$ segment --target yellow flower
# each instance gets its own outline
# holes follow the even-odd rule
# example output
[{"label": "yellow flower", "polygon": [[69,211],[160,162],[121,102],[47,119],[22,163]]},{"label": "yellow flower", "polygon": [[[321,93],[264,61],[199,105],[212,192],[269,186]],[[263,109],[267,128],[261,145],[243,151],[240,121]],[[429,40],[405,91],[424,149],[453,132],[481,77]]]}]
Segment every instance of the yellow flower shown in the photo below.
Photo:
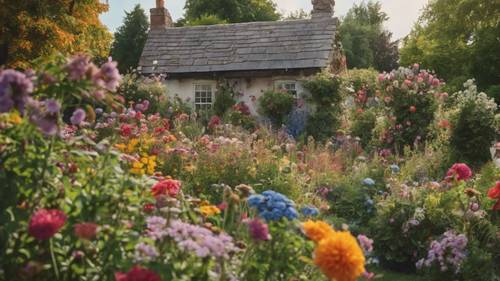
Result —
[{"label": "yellow flower", "polygon": [[220,209],[213,205],[206,205],[208,206],[204,206],[200,207],[200,212],[201,212],[203,216],[207,217],[219,214],[221,213]]},{"label": "yellow flower", "polygon": [[22,118],[21,117],[17,111],[13,111],[15,112],[10,113],[8,117],[8,121],[13,124],[17,125],[21,123],[22,122]]},{"label": "yellow flower", "polygon": [[327,277],[336,281],[355,281],[365,270],[364,266],[365,262],[365,258],[363,252],[354,236],[349,232],[344,231],[340,232],[333,232],[318,242],[314,254],[314,262]]},{"label": "yellow flower", "polygon": [[330,225],[322,221],[312,221],[310,220],[305,222],[302,226],[307,237],[317,243],[323,239],[334,233],[335,231]]},{"label": "yellow flower", "polygon": [[131,139],[127,146],[127,153],[132,153],[136,150],[136,146],[139,144],[139,140],[135,138],[133,139]]},{"label": "yellow flower", "polygon": [[115,148],[119,149],[120,151],[124,152],[127,146],[124,144],[115,144]]}]

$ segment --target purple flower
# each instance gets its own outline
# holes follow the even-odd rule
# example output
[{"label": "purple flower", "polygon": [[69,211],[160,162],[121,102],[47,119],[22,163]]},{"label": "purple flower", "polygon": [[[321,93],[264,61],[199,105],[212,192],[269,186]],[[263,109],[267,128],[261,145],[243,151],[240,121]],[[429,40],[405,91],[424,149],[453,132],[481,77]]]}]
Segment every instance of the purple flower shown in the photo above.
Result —
[{"label": "purple flower", "polygon": [[69,79],[72,80],[80,80],[84,77],[88,70],[91,64],[90,62],[90,58],[88,56],[84,55],[77,55],[72,58],[72,60],[66,65],[66,69],[69,75]]},{"label": "purple flower", "polygon": [[10,69],[0,72],[0,113],[9,112],[12,108],[16,108],[23,115],[25,105],[28,99],[29,94],[33,92],[33,84],[31,80],[24,74],[20,72],[13,70]]},{"label": "purple flower", "polygon": [[111,61],[111,57],[106,63],[102,65],[98,73],[93,78],[96,84],[101,87],[105,88],[110,91],[115,92],[118,87],[121,80],[121,76],[117,68],[117,62]]},{"label": "purple flower", "polygon": [[268,225],[264,223],[260,220],[256,218],[255,219],[247,221],[247,223],[249,230],[250,235],[253,239],[258,240],[265,241],[270,240],[271,237],[269,233]]},{"label": "purple flower", "polygon": [[157,249],[153,246],[141,242],[135,246],[135,251],[134,260],[137,262],[148,262],[153,260],[159,256]]},{"label": "purple flower", "polygon": [[59,112],[61,108],[60,104],[55,100],[54,99],[50,99],[46,101],[45,102],[45,106],[47,113],[54,114],[60,113]]},{"label": "purple flower", "polygon": [[43,110],[39,101],[29,98],[28,98],[27,102],[27,106],[29,109],[29,119],[31,123],[38,127],[38,128],[44,135],[48,136],[52,136],[57,134],[59,130],[58,125],[58,115],[49,113],[47,109],[47,104],[45,104],[45,111]]},{"label": "purple flower", "polygon": [[418,261],[416,264],[416,268],[429,267],[436,263],[442,272],[446,272],[450,268],[454,269],[454,273],[458,273],[462,264],[466,257],[466,249],[468,242],[467,237],[462,234],[457,235],[452,231],[446,231],[441,239],[432,241],[428,251],[427,257]]},{"label": "purple flower", "polygon": [[78,109],[74,111],[70,119],[71,123],[74,125],[80,125],[85,119],[86,118],[86,114],[84,110],[82,109]]},{"label": "purple flower", "polygon": [[156,216],[152,216],[154,217],[149,217],[146,219],[148,231],[148,236],[152,238],[154,240],[160,240],[167,236],[167,232],[166,229],[167,223],[166,219]]},{"label": "purple flower", "polygon": [[357,236],[357,238],[362,249],[365,254],[366,255],[370,254],[373,250],[373,240],[368,238],[367,236],[361,234]]}]

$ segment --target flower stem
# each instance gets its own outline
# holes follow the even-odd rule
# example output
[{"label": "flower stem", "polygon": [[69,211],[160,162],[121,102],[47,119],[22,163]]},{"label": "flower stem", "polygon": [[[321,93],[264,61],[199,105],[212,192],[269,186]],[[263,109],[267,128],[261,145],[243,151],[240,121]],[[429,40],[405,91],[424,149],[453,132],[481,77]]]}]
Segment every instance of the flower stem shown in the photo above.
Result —
[{"label": "flower stem", "polygon": [[53,244],[53,240],[52,237],[49,241],[50,249],[51,258],[54,271],[54,272],[56,276],[56,280],[59,280],[59,275],[60,277],[59,270],[57,264],[57,263],[54,252]]}]

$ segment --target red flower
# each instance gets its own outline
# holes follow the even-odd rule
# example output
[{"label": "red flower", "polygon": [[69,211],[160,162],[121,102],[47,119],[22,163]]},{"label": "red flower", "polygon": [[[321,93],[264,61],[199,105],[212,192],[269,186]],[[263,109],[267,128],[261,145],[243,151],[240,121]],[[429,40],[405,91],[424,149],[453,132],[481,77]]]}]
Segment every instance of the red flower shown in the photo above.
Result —
[{"label": "red flower", "polygon": [[488,197],[491,199],[497,199],[497,201],[493,208],[494,211],[499,210],[500,210],[500,181],[497,181],[495,186],[489,189],[488,193]]},{"label": "red flower", "polygon": [[127,137],[131,135],[132,133],[132,127],[133,129],[132,125],[126,124],[122,124],[120,128],[121,134],[123,137]]},{"label": "red flower", "polygon": [[161,281],[161,279],[159,275],[158,275],[154,272],[144,268],[138,266],[134,266],[129,272],[125,273],[119,272],[115,273],[115,280],[118,281]]},{"label": "red flower", "polygon": [[417,110],[418,109],[414,106],[410,106],[409,110],[411,113],[415,113]]},{"label": "red flower", "polygon": [[152,213],[155,209],[155,205],[150,203],[146,204],[143,207],[143,211],[148,214]]},{"label": "red flower", "polygon": [[82,223],[74,225],[74,232],[77,237],[81,239],[88,240],[94,239],[97,233],[98,225],[94,223]]},{"label": "red flower", "polygon": [[211,130],[212,129],[220,125],[221,123],[221,118],[215,115],[213,116],[212,116],[208,124],[208,126]]},{"label": "red flower", "polygon": [[30,221],[28,230],[29,234],[39,240],[45,240],[49,239],[55,235],[64,225],[66,220],[66,216],[63,212],[59,210],[54,210],[40,209],[32,215]]},{"label": "red flower", "polygon": [[171,197],[176,197],[180,190],[181,186],[181,182],[177,180],[169,179],[156,183],[152,188],[152,195],[156,197],[162,195],[167,195]]},{"label": "red flower", "polygon": [[472,176],[472,172],[471,170],[466,164],[462,163],[456,163],[451,167],[447,173],[447,179],[454,179],[458,181],[464,180],[465,181],[469,180]]}]

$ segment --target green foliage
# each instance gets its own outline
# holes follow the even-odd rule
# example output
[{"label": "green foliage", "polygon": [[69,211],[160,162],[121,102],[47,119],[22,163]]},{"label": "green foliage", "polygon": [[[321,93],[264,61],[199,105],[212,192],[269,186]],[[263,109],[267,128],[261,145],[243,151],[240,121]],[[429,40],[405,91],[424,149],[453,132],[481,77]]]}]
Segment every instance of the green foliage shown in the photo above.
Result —
[{"label": "green foliage", "polygon": [[348,68],[366,68],[373,67],[380,71],[388,71],[398,66],[398,41],[391,42],[392,33],[384,29],[383,25],[388,19],[387,14],[381,11],[381,6],[380,2],[373,2],[371,1],[367,3],[355,4],[349,11],[339,27],[342,43],[347,59]]},{"label": "green foliage", "polygon": [[228,22],[225,20],[220,19],[218,16],[214,15],[202,15],[201,17],[190,21],[186,23],[186,26],[199,26],[208,25],[225,24]]},{"label": "green foliage", "polygon": [[489,99],[485,93],[478,93],[477,88],[472,80],[470,80],[464,84],[465,90],[455,94],[457,101],[457,112],[453,119],[453,130],[450,142],[453,148],[456,159],[462,161],[475,165],[479,165],[489,160],[491,158],[489,149],[496,137],[497,128],[495,122],[495,114],[497,110],[497,105],[493,99]]},{"label": "green foliage", "polygon": [[118,63],[118,67],[121,73],[127,73],[136,68],[137,68],[144,46],[146,42],[149,25],[148,19],[144,11],[138,3],[131,12],[127,12],[122,24],[114,35],[114,40],[111,51],[111,55]]},{"label": "green foliage", "polygon": [[215,94],[215,101],[213,105],[213,110],[216,115],[220,117],[224,116],[231,107],[236,104],[235,98],[236,94],[233,87],[226,81],[221,83],[217,86],[217,90]]},{"label": "green foliage", "polygon": [[252,116],[248,114],[245,114],[238,110],[229,110],[224,118],[228,120],[228,123],[232,124],[234,126],[239,126],[247,130],[252,131],[256,129],[257,127],[257,120]]},{"label": "green foliage", "polygon": [[401,50],[401,63],[406,65],[417,62],[423,66],[434,70],[449,81],[461,76],[472,77],[476,78],[480,88],[486,89],[491,85],[500,85],[500,56],[497,51],[499,45],[498,38],[500,27],[497,20],[500,16],[500,4],[495,1],[468,0],[464,1],[454,0],[437,0],[429,3],[425,9],[420,19],[409,36],[405,39],[403,48]]},{"label": "green foliage", "polygon": [[373,135],[373,130],[376,124],[376,116],[373,111],[367,110],[359,114],[356,119],[351,126],[351,135],[357,137],[361,138],[360,144],[361,142],[362,147],[366,148],[369,144],[372,139]]},{"label": "green foliage", "polygon": [[276,4],[269,0],[187,0],[185,6],[185,21],[189,23],[197,22],[204,18],[205,23],[208,16],[215,20],[215,18],[230,23],[261,21],[273,21],[278,20],[280,16],[276,9]]},{"label": "green foliage", "polygon": [[284,123],[287,116],[291,111],[295,103],[295,99],[292,95],[287,92],[279,91],[267,90],[258,100],[259,106],[259,110],[263,116],[268,117],[274,125],[279,126]]}]

